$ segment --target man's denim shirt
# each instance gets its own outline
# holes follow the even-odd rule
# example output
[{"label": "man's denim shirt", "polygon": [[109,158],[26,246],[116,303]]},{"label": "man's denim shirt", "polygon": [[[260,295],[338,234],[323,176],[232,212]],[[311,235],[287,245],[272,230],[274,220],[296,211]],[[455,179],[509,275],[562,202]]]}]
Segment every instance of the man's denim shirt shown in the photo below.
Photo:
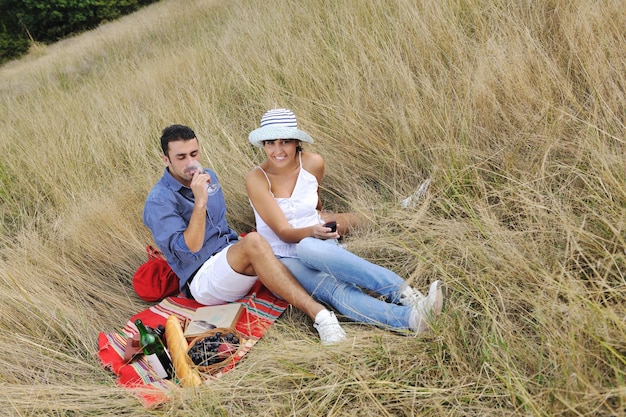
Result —
[{"label": "man's denim shirt", "polygon": [[[166,258],[168,263],[179,278],[181,289],[193,273],[199,269],[205,261],[225,247],[230,243],[234,243],[238,238],[237,233],[228,227],[226,217],[226,207],[221,185],[216,193],[209,196],[207,204],[207,216],[204,246],[197,252],[193,253],[186,245],[183,234],[189,223],[194,205],[194,197],[191,188],[184,186],[172,176],[167,168],[162,177],[149,193],[144,207],[143,218],[144,223],[151,231],[155,242]],[[210,175],[212,184],[219,184],[216,173],[208,169],[204,170]]]}]

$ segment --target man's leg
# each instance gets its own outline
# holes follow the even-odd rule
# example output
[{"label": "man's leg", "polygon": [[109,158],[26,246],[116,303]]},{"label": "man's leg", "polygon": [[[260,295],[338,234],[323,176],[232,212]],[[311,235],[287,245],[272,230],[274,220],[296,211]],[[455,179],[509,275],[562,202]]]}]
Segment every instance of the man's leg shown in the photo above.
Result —
[{"label": "man's leg", "polygon": [[324,309],[323,305],[314,300],[298,282],[284,265],[278,261],[268,243],[257,232],[248,234],[231,247],[227,255],[228,262],[235,271],[248,275],[257,275],[259,279],[268,289],[308,315],[313,321],[318,313]]},{"label": "man's leg", "polygon": [[233,270],[241,274],[254,275],[271,291],[308,315],[314,322],[314,326],[319,333],[323,344],[330,344],[338,342],[346,337],[333,313],[328,310],[321,304],[312,298],[283,264],[278,261],[267,241],[258,234],[253,232],[246,235],[243,239],[232,245],[227,254],[228,262]]}]

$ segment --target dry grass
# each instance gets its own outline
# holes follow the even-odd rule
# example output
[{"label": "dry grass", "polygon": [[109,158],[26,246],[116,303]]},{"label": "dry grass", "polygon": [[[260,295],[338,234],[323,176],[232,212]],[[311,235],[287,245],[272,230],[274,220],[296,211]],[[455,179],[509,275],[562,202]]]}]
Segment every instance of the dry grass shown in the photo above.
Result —
[{"label": "dry grass", "polygon": [[[30,56],[0,68],[0,228],[0,312],[0,406],[4,415],[88,416],[103,415],[357,415],[510,416],[514,415],[619,416],[626,414],[626,157],[626,51],[624,1],[358,1],[186,1],[164,0],[132,15],[56,45],[34,48]],[[349,239],[351,250],[398,272],[422,289],[434,278],[445,278],[449,296],[445,312],[428,336],[412,338],[357,324],[346,324],[351,343],[329,349],[321,348],[307,317],[291,309],[235,370],[207,390],[180,390],[164,408],[147,411],[100,366],[96,354],[97,332],[113,330],[146,305],[134,295],[130,281],[152,239],[140,221],[145,195],[162,172],[157,140],[161,129],[171,123],[189,124],[199,134],[205,162],[217,171],[225,189],[232,226],[244,232],[254,221],[243,187],[244,174],[263,157],[245,140],[265,110],[274,106],[290,107],[317,142],[307,148],[324,154],[328,167],[322,196],[332,208],[356,210],[372,222]],[[429,194],[417,208],[403,211],[397,204],[426,178],[432,178]]]}]

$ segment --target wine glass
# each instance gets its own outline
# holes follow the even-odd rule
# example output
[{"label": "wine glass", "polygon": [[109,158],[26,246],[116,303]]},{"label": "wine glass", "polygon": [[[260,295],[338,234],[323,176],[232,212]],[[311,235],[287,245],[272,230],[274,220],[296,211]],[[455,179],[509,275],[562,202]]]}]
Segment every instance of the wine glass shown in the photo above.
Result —
[{"label": "wine glass", "polygon": [[[195,160],[190,164],[189,168],[192,172],[192,175],[196,173],[197,171],[204,172],[204,168],[202,166],[199,161]],[[208,195],[212,195],[216,193],[219,188],[219,184],[213,184],[210,180],[208,181],[207,182],[207,189]]]}]

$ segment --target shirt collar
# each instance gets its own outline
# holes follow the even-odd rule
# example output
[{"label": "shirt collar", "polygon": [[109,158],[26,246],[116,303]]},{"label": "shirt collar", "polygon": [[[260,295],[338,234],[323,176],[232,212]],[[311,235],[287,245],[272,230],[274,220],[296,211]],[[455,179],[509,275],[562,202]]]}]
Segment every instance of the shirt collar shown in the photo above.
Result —
[{"label": "shirt collar", "polygon": [[185,186],[172,176],[170,172],[168,167],[166,167],[165,170],[163,177],[166,186],[172,190],[176,192],[177,192],[182,188],[190,188]]}]

